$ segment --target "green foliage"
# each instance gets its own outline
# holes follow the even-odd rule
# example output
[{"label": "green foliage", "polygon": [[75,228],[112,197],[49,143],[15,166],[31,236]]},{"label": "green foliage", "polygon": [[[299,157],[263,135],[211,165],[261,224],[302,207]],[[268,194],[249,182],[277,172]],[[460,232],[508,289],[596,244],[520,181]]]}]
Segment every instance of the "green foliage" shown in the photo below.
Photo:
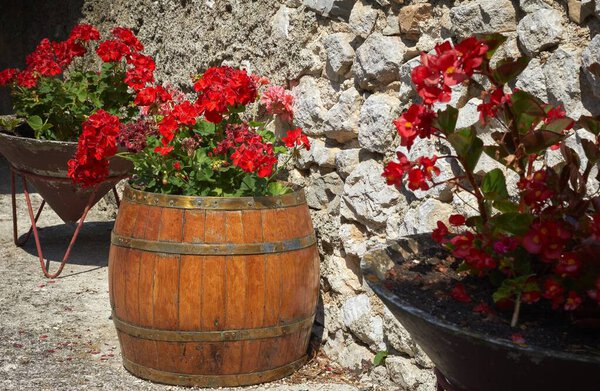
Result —
[{"label": "green foliage", "polygon": [[55,77],[40,77],[38,84],[35,88],[16,87],[12,92],[14,112],[18,116],[26,119],[27,124],[34,130],[35,138],[42,139],[68,141],[76,141],[81,132],[81,126],[90,114],[100,109],[123,118],[131,118],[135,113],[132,103],[134,98],[128,91],[127,86],[123,81],[125,74],[124,65],[119,63],[104,63],[99,73],[77,69],[72,69],[65,78]]},{"label": "green foliage", "polygon": [[473,171],[480,157],[483,150],[483,143],[481,139],[476,136],[476,131],[474,127],[458,129],[456,132],[449,135],[448,139],[462,161],[466,169],[470,171]]},{"label": "green foliage", "polygon": [[384,365],[385,364],[385,360],[389,354],[388,353],[387,351],[378,351],[374,357],[373,361],[373,365],[376,366]]}]

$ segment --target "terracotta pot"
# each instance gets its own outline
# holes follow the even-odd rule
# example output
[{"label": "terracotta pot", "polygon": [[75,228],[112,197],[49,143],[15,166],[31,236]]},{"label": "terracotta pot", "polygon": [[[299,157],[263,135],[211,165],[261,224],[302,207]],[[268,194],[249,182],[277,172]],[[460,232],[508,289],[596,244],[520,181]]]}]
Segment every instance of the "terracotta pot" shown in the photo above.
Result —
[{"label": "terracotta pot", "polygon": [[[77,146],[77,142],[63,142],[37,139],[14,136],[0,132],[0,152],[8,161],[17,174],[21,174],[27,177],[27,181],[32,184],[42,197],[64,222],[75,222],[82,216],[90,197],[92,190],[91,188],[84,189],[74,184],[67,176],[67,162],[74,156]],[[110,176],[102,183],[97,186],[96,193],[92,205],[101,199],[117,183],[132,171],[132,162],[116,157],[110,160]]]},{"label": "terracotta pot", "polygon": [[385,281],[384,274],[397,262],[402,261],[402,254],[408,249],[421,253],[423,249],[415,249],[416,241],[412,241],[412,246],[403,245],[401,249],[398,243],[370,251],[361,260],[361,270],[368,284],[394,314],[415,341],[427,354],[443,377],[442,383],[449,385],[448,390],[481,391],[533,391],[600,390],[600,354],[592,356],[539,348],[532,346],[522,347],[507,341],[466,330],[422,310],[414,303],[410,303],[395,294],[389,287],[390,281]]},{"label": "terracotta pot", "polygon": [[138,377],[162,383],[202,387],[235,386],[266,382],[289,375],[304,363],[316,309],[319,286],[319,260],[315,236],[303,190],[277,197],[235,198],[172,196],[138,191],[126,186],[112,235],[109,259],[109,290],[114,323],[117,329],[125,368]]}]

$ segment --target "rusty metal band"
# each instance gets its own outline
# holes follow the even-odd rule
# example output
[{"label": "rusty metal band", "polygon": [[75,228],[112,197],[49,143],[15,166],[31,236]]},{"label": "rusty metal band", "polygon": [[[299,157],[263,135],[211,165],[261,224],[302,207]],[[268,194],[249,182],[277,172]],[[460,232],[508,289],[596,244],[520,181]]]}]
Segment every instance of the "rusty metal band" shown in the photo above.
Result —
[{"label": "rusty metal band", "polygon": [[306,203],[306,198],[303,189],[279,196],[249,197],[209,197],[193,196],[171,195],[146,192],[134,189],[127,184],[123,193],[123,199],[132,202],[140,204],[163,207],[181,209],[235,210],[249,210],[283,208],[301,205]]},{"label": "rusty metal band", "polygon": [[121,247],[159,253],[183,255],[245,255],[264,254],[286,252],[303,249],[311,246],[316,243],[316,237],[314,232],[306,236],[282,241],[238,244],[232,243],[188,243],[174,242],[156,241],[120,236],[113,231],[111,234],[111,243],[116,246]]},{"label": "rusty metal band", "polygon": [[311,328],[314,321],[315,314],[296,322],[287,324],[269,327],[230,330],[208,331],[188,331],[156,329],[138,326],[119,319],[113,311],[112,316],[116,329],[126,334],[138,338],[157,341],[180,342],[213,342],[242,341],[282,337],[303,330]]},{"label": "rusty metal band", "polygon": [[152,381],[165,384],[214,388],[219,387],[231,387],[256,384],[268,382],[280,379],[291,374],[304,365],[307,359],[306,355],[299,359],[283,366],[261,372],[221,375],[204,375],[175,373],[155,369],[140,365],[129,360],[123,356],[123,364],[125,368],[135,376]]}]

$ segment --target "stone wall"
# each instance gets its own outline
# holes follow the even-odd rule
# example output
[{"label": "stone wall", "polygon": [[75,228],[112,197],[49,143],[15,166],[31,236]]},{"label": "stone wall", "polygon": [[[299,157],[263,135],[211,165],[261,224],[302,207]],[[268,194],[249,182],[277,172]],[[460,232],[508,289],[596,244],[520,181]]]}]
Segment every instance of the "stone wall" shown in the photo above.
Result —
[{"label": "stone wall", "polygon": [[[430,51],[438,41],[459,39],[473,33],[502,32],[510,38],[498,53],[503,56],[530,55],[534,58],[515,85],[528,90],[551,103],[561,103],[573,117],[600,113],[600,42],[599,27],[600,1],[508,0],[451,1],[389,0],[263,0],[259,1],[179,0],[84,0],[82,8],[83,19],[106,29],[116,24],[132,27],[147,45],[147,52],[156,57],[161,81],[189,85],[190,75],[211,65],[228,64],[265,75],[291,89],[295,96],[296,121],[312,139],[313,149],[303,154],[289,179],[305,185],[321,252],[322,313],[320,317],[323,348],[330,357],[386,389],[435,390],[430,362],[379,300],[370,292],[359,271],[359,261],[365,251],[402,235],[430,231],[438,219],[444,219],[454,211],[467,211],[468,196],[439,187],[433,192],[404,193],[386,185],[381,175],[384,162],[391,159],[399,144],[392,122],[415,98],[409,77],[420,51]],[[453,101],[461,106],[459,126],[467,126],[477,121],[478,88],[457,85]],[[384,366],[372,367],[374,354],[384,349],[391,353]],[[484,171],[493,167],[492,159],[483,159],[479,168]],[[408,156],[422,152],[425,147],[417,144]]]}]

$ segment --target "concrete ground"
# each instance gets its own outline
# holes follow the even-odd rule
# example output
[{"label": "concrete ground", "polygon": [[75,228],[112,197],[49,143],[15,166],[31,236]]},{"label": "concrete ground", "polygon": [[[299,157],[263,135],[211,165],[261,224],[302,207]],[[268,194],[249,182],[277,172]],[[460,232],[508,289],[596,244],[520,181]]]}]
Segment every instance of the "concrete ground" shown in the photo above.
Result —
[{"label": "concrete ground", "polygon": [[[154,384],[134,377],[123,368],[116,332],[110,318],[107,277],[107,263],[110,233],[113,223],[97,208],[92,210],[72,253],[71,258],[60,278],[48,281],[41,272],[33,238],[21,249],[13,244],[9,174],[6,162],[0,157],[0,390],[174,390],[183,388]],[[316,390],[348,391],[373,389],[371,385],[360,384],[319,355],[290,378],[269,384],[236,389],[241,390],[301,391]],[[43,213],[39,223],[45,254],[52,260],[60,259],[74,228],[66,225],[48,208]],[[26,231],[28,219],[23,195],[20,191],[17,195],[20,235]],[[34,193],[34,201],[37,206],[41,198]],[[58,262],[50,262],[51,270],[55,270]]]}]

